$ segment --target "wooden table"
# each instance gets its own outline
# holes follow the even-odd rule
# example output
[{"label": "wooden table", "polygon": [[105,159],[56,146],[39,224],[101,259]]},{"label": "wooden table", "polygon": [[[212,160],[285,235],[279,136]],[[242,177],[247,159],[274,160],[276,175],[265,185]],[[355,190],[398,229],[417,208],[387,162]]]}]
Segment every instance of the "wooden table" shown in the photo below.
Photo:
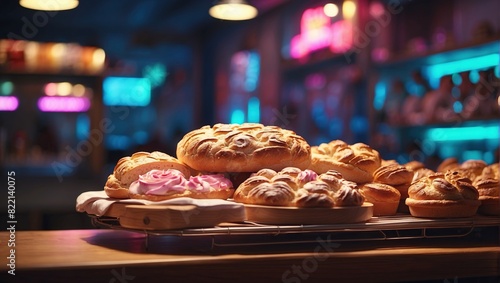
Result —
[{"label": "wooden table", "polygon": [[[52,231],[15,231],[15,276],[8,274],[9,267],[5,263],[11,251],[8,246],[9,232],[0,232],[1,247],[0,282],[202,282],[316,282],[320,281],[337,282],[383,282],[437,280],[441,282],[464,282],[464,277],[487,277],[494,282],[500,278],[500,248],[498,234],[497,226],[489,230],[481,230],[471,237],[461,238],[343,242],[328,241],[329,235],[317,236],[313,244],[230,247],[212,247],[212,237],[153,236],[127,231],[104,229]],[[144,247],[148,239],[148,250]]]}]

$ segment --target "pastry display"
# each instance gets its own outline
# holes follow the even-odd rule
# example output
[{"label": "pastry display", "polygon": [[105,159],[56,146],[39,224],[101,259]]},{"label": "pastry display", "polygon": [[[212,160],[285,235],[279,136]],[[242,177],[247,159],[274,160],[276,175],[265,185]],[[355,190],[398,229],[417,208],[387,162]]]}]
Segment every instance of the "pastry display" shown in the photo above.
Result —
[{"label": "pastry display", "polygon": [[364,198],[358,189],[357,184],[344,179],[340,173],[332,170],[319,175],[313,171],[308,169],[304,170],[294,167],[289,167],[277,172],[270,169],[263,169],[258,171],[240,185],[236,190],[233,197],[235,201],[247,204],[263,205],[270,206],[289,206],[305,208],[320,207],[324,208],[354,206],[361,206],[364,202]]},{"label": "pastry display", "polygon": [[487,215],[495,215],[500,216],[500,182],[498,174],[498,164],[493,164],[486,167],[482,170],[481,175],[477,176],[473,183],[473,184],[477,189],[479,193],[479,200],[481,201],[481,205],[479,208],[479,213]]},{"label": "pastry display", "polygon": [[166,154],[159,152],[138,152],[129,157],[124,157],[120,159],[114,169],[113,173],[109,175],[106,183],[104,189],[107,195],[112,198],[124,199],[128,198],[137,199],[143,199],[153,201],[159,201],[182,197],[188,197],[198,199],[225,199],[229,198],[233,195],[234,191],[231,181],[221,174],[209,174],[194,176],[189,175],[189,169],[174,158]]},{"label": "pastry display", "polygon": [[212,126],[206,126],[188,133],[180,140],[177,146],[177,158],[190,167],[201,172],[255,172],[264,168],[279,170],[289,166],[305,169],[309,166],[311,155],[310,145],[303,138],[292,131],[275,126],[266,126],[256,123],[244,123],[240,124],[216,124]]},{"label": "pastry display", "polygon": [[395,188],[391,186],[386,184],[376,183],[367,183],[360,186],[360,191],[364,197],[366,201],[373,204],[373,216],[387,216],[396,214],[400,203],[401,195],[399,191]]},{"label": "pastry display", "polygon": [[472,185],[472,181],[464,176],[458,171],[448,171],[445,173],[439,172],[422,178],[411,184],[408,190],[409,197],[406,199],[406,203],[412,216],[418,217],[435,218],[445,218],[468,217],[475,215],[481,203],[478,190]]},{"label": "pastry display", "polygon": [[308,168],[320,174],[330,170],[334,170],[341,173],[343,177],[347,180],[358,183],[365,183],[373,181],[373,173],[381,164],[381,159],[379,153],[368,145],[361,143],[350,145],[340,140],[334,140],[328,143],[323,143],[318,146],[313,146],[311,149],[311,164]]}]

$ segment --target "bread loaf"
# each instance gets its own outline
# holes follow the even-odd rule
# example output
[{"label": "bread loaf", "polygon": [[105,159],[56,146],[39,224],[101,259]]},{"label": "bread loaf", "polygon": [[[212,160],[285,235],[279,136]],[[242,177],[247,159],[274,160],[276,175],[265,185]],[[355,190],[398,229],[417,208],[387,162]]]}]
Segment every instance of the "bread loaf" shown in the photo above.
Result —
[{"label": "bread loaf", "polygon": [[317,146],[313,146],[311,149],[312,152],[310,169],[318,173],[324,173],[330,170],[338,171],[345,179],[351,181],[358,183],[362,183],[371,182],[373,179],[372,173],[381,166],[381,159],[379,153],[367,145],[362,143],[358,143],[350,145],[340,140],[335,140],[328,143],[324,143]]},{"label": "bread loaf", "polygon": [[198,171],[213,172],[255,172],[261,169],[267,168],[275,170],[280,170],[286,167],[295,167],[306,170],[310,162],[310,146],[303,138],[292,131],[275,126],[266,126],[256,123],[245,123],[240,125],[234,124],[217,124],[213,126],[205,126],[186,134],[177,145],[177,156],[179,160]]}]

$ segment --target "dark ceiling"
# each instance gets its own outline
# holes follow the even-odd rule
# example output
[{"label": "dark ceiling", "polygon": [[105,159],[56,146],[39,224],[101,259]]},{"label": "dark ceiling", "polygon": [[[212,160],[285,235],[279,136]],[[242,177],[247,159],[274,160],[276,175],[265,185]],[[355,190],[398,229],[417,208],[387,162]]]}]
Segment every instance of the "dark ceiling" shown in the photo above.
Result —
[{"label": "dark ceiling", "polygon": [[[67,11],[51,12],[34,11],[21,7],[18,0],[3,0],[0,12],[0,38],[15,38],[40,41],[75,42],[83,44],[96,44],[101,41],[103,37],[117,38],[124,37],[132,38],[140,44],[141,38],[145,40],[144,44],[148,44],[147,40],[149,35],[160,37],[165,41],[177,42],[222,22],[212,18],[208,14],[208,10],[215,0],[80,0],[79,6],[75,9]],[[287,1],[288,0],[254,0],[249,2],[257,7],[261,15]]]}]

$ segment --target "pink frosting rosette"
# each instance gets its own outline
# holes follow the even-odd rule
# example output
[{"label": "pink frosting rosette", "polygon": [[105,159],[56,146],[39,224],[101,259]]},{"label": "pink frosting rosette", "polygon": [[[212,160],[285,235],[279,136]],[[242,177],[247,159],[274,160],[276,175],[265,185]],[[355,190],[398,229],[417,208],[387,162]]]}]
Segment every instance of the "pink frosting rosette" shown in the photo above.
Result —
[{"label": "pink frosting rosette", "polygon": [[183,173],[175,169],[161,170],[154,169],[144,174],[139,176],[139,179],[131,184],[129,188],[130,192],[135,194],[158,195],[166,195],[174,192],[178,193],[182,192],[186,190],[186,186],[188,182],[184,176]]},{"label": "pink frosting rosette", "polygon": [[299,182],[304,183],[305,183],[316,180],[318,176],[317,173],[309,169],[306,169],[298,174],[297,179]]},{"label": "pink frosting rosette", "polygon": [[187,184],[188,189],[193,191],[200,192],[209,192],[211,188],[218,190],[226,190],[232,188],[232,184],[230,180],[226,178],[221,174],[216,174],[212,175],[191,176]]}]

